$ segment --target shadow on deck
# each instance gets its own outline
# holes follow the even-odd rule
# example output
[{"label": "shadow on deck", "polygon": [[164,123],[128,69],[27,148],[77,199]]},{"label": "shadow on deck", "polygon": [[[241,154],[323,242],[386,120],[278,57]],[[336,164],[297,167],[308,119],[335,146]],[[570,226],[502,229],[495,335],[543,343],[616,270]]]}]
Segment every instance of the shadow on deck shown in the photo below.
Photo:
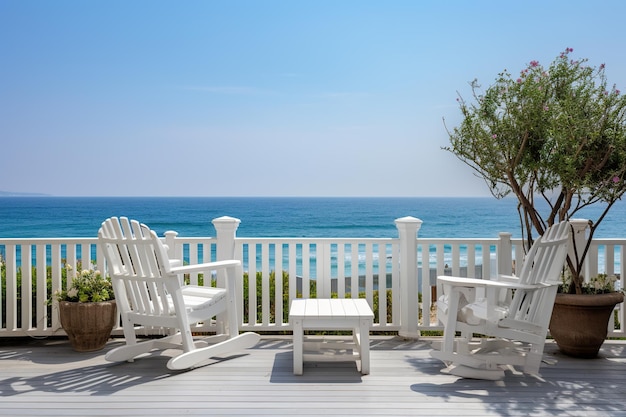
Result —
[{"label": "shadow on deck", "polygon": [[187,371],[169,371],[165,364],[173,352],[151,355],[129,363],[109,363],[104,360],[104,352],[123,343],[120,339],[110,341],[104,351],[88,353],[74,353],[66,339],[13,339],[0,341],[0,415],[70,416],[200,415],[278,415],[343,416],[350,415],[509,416],[527,415],[548,416],[626,416],[626,341],[607,341],[597,359],[579,360],[561,355],[553,343],[547,342],[541,378],[510,373],[501,381],[468,380],[440,373],[441,363],[429,356],[431,339],[415,341],[394,337],[373,337],[371,344],[371,375],[361,376],[354,362],[305,363],[303,376],[293,376],[291,342],[289,337],[264,337],[256,347],[226,358],[214,358],[202,367]]}]

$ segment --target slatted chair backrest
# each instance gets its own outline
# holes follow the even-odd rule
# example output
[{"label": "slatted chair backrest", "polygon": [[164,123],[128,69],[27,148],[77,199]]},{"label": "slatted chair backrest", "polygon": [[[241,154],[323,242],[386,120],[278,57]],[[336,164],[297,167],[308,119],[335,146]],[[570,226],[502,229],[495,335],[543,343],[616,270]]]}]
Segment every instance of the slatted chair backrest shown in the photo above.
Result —
[{"label": "slatted chair backrest", "polygon": [[[567,254],[567,249],[570,238],[570,224],[564,221],[552,226],[538,239],[533,244],[524,261],[520,275],[520,284],[533,285],[538,284],[555,284],[559,282]],[[547,326],[550,316],[549,312],[552,308],[557,287],[554,285],[550,287],[546,285],[546,290],[542,291],[519,289],[515,291],[509,310],[508,319],[532,323],[543,327]]]},{"label": "slatted chair backrest", "polygon": [[169,274],[170,270],[170,263],[164,246],[154,231],[134,220],[112,217],[103,222],[99,235],[118,302],[123,312],[130,312],[142,316],[175,316],[175,309],[168,294],[175,292],[180,285],[178,278]]}]

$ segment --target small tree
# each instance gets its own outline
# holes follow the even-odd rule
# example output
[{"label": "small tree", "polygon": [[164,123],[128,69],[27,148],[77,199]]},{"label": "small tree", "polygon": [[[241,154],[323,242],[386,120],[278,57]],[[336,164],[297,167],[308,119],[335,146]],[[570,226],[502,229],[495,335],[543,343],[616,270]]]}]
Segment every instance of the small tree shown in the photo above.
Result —
[{"label": "small tree", "polygon": [[[477,80],[471,82],[473,102],[468,104],[459,94],[458,100],[463,117],[461,124],[449,132],[450,146],[444,147],[473,169],[478,176],[483,178],[496,198],[502,198],[512,193],[517,197],[522,234],[528,248],[532,243],[533,235],[542,235],[547,227],[556,222],[570,219],[583,208],[598,203],[606,204],[599,218],[590,221],[590,234],[586,248],[574,248],[577,259],[566,260],[572,279],[571,292],[581,293],[584,280],[581,271],[593,234],[615,202],[626,192],[626,97],[614,86],[608,87],[604,64],[598,68],[587,66],[587,59],[575,60],[570,58],[572,48],[567,48],[546,68],[536,61],[531,61],[515,79],[506,69],[500,73],[495,83],[482,93]],[[547,208],[541,208],[540,202],[547,202]]]}]

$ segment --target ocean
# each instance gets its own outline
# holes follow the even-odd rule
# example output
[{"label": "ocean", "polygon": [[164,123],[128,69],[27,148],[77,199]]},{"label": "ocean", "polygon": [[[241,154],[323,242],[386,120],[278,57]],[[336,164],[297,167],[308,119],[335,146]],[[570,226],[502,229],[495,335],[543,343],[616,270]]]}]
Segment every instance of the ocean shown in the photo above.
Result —
[{"label": "ocean", "polygon": [[[0,238],[33,238],[96,237],[99,226],[104,219],[111,216],[126,216],[147,224],[160,235],[168,230],[175,230],[183,237],[199,237],[216,235],[210,220],[223,216],[235,217],[241,220],[237,235],[241,237],[361,237],[366,238],[397,237],[394,219],[410,216],[420,218],[423,222],[418,235],[425,238],[454,238],[497,237],[500,232],[510,232],[515,237],[521,237],[516,199],[507,198],[500,200],[490,197],[463,198],[387,197],[131,197],[21,197],[0,197]],[[595,238],[626,238],[626,202],[620,201],[611,210],[598,229]],[[586,209],[578,217],[598,218],[601,206]]]}]

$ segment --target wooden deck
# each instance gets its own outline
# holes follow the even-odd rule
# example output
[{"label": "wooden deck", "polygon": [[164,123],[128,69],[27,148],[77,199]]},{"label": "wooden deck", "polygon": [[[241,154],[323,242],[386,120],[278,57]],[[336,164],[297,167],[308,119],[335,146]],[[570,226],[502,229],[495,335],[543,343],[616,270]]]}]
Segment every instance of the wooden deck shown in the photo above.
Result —
[{"label": "wooden deck", "polygon": [[[441,363],[429,357],[430,340],[405,341],[398,337],[373,337],[371,341],[371,375],[361,376],[354,363],[305,363],[303,376],[292,375],[292,348],[290,338],[265,337],[256,347],[232,358],[217,360],[203,367],[183,372],[167,371],[165,356],[152,356],[129,363],[105,363],[103,352],[79,353],[73,352],[65,339],[13,339],[0,341],[0,416],[180,416],[184,415],[253,416],[297,415],[302,416],[524,416],[626,416],[626,342],[606,342],[598,359],[578,360],[560,355],[554,344],[548,342],[544,357],[549,363],[542,366],[542,379],[508,373],[506,379],[494,382],[461,379],[440,373]],[[119,345],[123,341],[111,340],[106,349]]]}]

